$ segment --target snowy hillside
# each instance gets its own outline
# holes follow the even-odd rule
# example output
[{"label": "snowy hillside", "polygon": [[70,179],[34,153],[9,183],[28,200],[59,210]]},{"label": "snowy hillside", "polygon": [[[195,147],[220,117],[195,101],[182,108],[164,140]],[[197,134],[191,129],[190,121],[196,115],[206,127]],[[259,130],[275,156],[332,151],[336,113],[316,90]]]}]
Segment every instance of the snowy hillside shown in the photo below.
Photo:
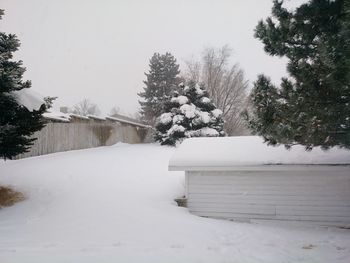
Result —
[{"label": "snowy hillside", "polygon": [[242,263],[253,262],[279,263],[284,262],[350,262],[350,231],[342,229],[293,226],[273,226],[239,223],[198,217],[188,213],[186,209],[177,207],[173,199],[184,194],[183,172],[168,172],[168,162],[175,149],[153,145],[136,145],[118,144],[114,146],[54,154],[13,161],[0,161],[0,185],[11,185],[26,194],[27,200],[12,207],[0,210],[0,263],[75,262],[150,262],[154,263],[161,262],[238,262]]}]

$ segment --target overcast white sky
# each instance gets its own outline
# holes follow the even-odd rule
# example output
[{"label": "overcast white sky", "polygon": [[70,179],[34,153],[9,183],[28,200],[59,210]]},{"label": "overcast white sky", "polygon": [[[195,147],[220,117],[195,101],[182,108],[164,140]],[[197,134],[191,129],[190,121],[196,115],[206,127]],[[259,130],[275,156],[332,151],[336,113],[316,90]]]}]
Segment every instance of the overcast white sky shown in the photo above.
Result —
[{"label": "overcast white sky", "polygon": [[[32,88],[45,96],[58,96],[55,107],[64,105],[71,106],[82,99],[87,98],[98,104],[104,113],[108,113],[113,106],[118,106],[125,112],[131,113],[138,111],[138,101],[137,92],[142,91],[144,74],[148,69],[149,58],[156,52],[171,52],[181,64],[193,55],[199,56],[203,48],[210,46],[220,47],[227,44],[234,50],[232,63],[238,62],[244,70],[247,78],[252,84],[258,73],[266,73],[278,84],[281,76],[285,75],[285,60],[271,57],[264,53],[262,44],[252,36],[258,20],[271,14],[272,0],[151,0],[144,1],[126,0],[0,0],[0,8],[5,9],[5,15],[0,23],[0,30],[17,35],[23,44],[15,57],[22,60],[27,69],[25,77],[33,82]],[[292,5],[299,3],[303,0],[293,0]]]}]

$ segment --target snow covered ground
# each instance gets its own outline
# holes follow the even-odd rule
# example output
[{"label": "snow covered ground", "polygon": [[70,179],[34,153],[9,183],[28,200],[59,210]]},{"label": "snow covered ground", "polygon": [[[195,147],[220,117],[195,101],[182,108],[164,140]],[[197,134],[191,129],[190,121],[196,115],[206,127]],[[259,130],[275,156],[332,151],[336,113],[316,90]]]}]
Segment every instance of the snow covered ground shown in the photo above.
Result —
[{"label": "snow covered ground", "polygon": [[168,262],[233,262],[266,262],[270,263],[293,262],[350,262],[350,230],[304,226],[277,226],[241,223],[197,217],[188,213],[186,209],[177,207],[173,199],[182,195],[184,190],[183,172],[168,172],[168,162],[175,149],[153,145],[136,145],[118,144],[114,146],[61,153],[13,161],[0,162],[0,184],[13,186],[26,194],[27,200],[12,207],[0,210],[0,263],[51,262],[100,262]]}]

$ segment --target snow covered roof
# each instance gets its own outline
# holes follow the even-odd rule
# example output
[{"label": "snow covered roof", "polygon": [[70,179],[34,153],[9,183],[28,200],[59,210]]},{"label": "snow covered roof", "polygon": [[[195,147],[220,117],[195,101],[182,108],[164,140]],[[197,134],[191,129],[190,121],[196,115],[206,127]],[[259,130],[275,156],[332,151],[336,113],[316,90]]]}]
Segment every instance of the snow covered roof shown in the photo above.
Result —
[{"label": "snow covered roof", "polygon": [[132,121],[119,118],[111,117],[101,117],[93,115],[84,116],[70,113],[64,113],[50,109],[42,115],[48,119],[64,122],[70,122],[72,118],[73,117],[82,119],[87,120],[91,119],[103,121],[109,120],[140,127],[146,128],[150,128],[152,127],[141,123],[135,122]]},{"label": "snow covered roof", "polygon": [[42,105],[45,104],[44,97],[38,93],[29,88],[25,88],[20,90],[11,92],[14,96],[19,104],[23,105],[25,107],[30,111],[37,110],[39,110]]},{"label": "snow covered roof", "polygon": [[107,117],[106,118],[106,119],[119,122],[122,123],[128,124],[141,127],[146,128],[151,128],[151,126],[143,124],[136,122],[131,121],[119,118],[109,116]]},{"label": "snow covered roof", "polygon": [[60,121],[65,122],[70,122],[70,114],[63,113],[58,111],[55,111],[51,109],[50,109],[42,115],[48,119]]},{"label": "snow covered roof", "polygon": [[[325,151],[321,150],[318,146],[310,152],[306,152],[303,146],[294,146],[291,150],[287,150],[284,146],[273,147],[264,143],[262,138],[254,136],[242,136],[240,137],[198,138],[186,139],[179,147],[170,160],[169,165],[169,170],[177,171],[186,170],[235,170],[246,169],[243,167],[261,167],[262,165],[267,169],[275,169],[277,164],[290,165],[329,164],[350,164],[350,150],[335,148]],[[270,164],[276,164],[273,166]]]},{"label": "snow covered roof", "polygon": [[87,115],[87,117],[92,119],[104,121],[107,119],[104,117],[102,117],[94,115]]},{"label": "snow covered roof", "polygon": [[89,118],[85,116],[77,114],[71,113],[67,114],[71,117],[72,117],[80,119],[89,120]]}]

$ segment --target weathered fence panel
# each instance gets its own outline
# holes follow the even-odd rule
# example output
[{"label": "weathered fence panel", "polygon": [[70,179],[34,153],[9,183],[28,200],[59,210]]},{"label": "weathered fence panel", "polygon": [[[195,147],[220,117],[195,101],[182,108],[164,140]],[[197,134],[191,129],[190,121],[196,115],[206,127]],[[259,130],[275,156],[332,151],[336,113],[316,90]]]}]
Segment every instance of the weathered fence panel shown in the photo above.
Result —
[{"label": "weathered fence panel", "polygon": [[134,144],[135,143],[149,142],[149,136],[147,136],[151,129],[123,123],[106,121],[102,122],[97,122],[91,121],[89,122],[49,122],[42,130],[35,133],[33,137],[37,138],[29,152],[17,156],[18,159],[58,152],[112,145],[118,142],[122,142]]}]

